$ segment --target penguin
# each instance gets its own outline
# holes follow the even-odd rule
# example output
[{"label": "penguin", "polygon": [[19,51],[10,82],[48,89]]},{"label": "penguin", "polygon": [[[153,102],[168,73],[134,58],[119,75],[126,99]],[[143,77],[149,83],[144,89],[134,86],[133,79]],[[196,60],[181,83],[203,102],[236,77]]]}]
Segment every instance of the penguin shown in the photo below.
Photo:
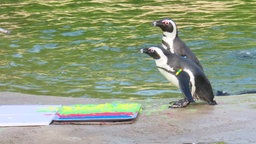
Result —
[{"label": "penguin", "polygon": [[164,19],[158,20],[153,22],[152,25],[158,27],[163,31],[162,42],[162,47],[171,52],[181,56],[190,60],[197,64],[203,72],[203,68],[195,54],[191,51],[189,47],[178,37],[178,29],[175,22],[171,19],[166,18]]},{"label": "penguin", "polygon": [[214,96],[211,84],[204,73],[200,67],[190,60],[189,59],[185,59],[179,55],[172,53],[169,51],[163,48],[155,47],[150,47],[148,48],[140,49],[140,52],[148,55],[154,59],[156,64],[156,66],[161,74],[169,81],[179,88],[180,88],[181,92],[185,95],[185,98],[173,103],[173,105],[169,107],[174,108],[180,108],[185,107],[191,103],[193,103],[198,99],[205,101],[210,105],[215,105],[217,104],[215,100],[214,101]]}]

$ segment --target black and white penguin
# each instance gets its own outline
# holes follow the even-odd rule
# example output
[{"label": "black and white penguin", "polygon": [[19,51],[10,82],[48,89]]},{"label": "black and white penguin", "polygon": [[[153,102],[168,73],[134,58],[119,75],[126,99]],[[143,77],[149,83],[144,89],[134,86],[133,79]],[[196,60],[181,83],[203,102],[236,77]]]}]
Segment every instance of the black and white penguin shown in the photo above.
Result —
[{"label": "black and white penguin", "polygon": [[207,102],[208,104],[213,105],[218,104],[214,100],[214,96],[213,92],[212,87],[209,81],[202,70],[201,71],[200,67],[193,62],[187,59],[185,59],[180,56],[176,54],[174,54],[167,50],[163,48],[155,47],[151,47],[149,48],[145,48],[140,50],[141,53],[143,53],[147,54],[152,57],[155,61],[157,67],[160,72],[168,81],[172,82],[175,86],[179,87],[182,92],[185,96],[185,99],[180,100],[174,103],[171,107],[176,108],[186,107],[189,103],[193,102],[197,99],[199,99]]},{"label": "black and white penguin", "polygon": [[195,54],[191,51],[189,47],[178,37],[178,30],[176,25],[174,21],[170,19],[166,18],[164,19],[158,20],[153,22],[153,26],[156,26],[161,28],[163,32],[162,41],[162,47],[171,52],[181,56],[190,60],[197,64],[203,71],[203,68]]}]

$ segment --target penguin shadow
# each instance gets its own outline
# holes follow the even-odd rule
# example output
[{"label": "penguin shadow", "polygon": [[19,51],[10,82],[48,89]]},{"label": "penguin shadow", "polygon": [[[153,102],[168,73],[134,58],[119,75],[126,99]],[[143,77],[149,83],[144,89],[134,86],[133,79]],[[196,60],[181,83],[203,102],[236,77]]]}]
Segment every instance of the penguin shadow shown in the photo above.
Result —
[{"label": "penguin shadow", "polygon": [[218,90],[215,95],[216,96],[228,96],[237,95],[252,94],[256,94],[256,90],[245,90],[235,93],[229,93],[225,91],[219,90]]},{"label": "penguin shadow", "polygon": [[216,105],[210,105],[206,102],[202,101],[198,101],[196,102],[191,103],[187,106],[182,108],[173,108],[171,103],[170,105],[169,103],[169,107],[167,107],[171,110],[181,110],[181,111],[185,110],[190,113],[196,113],[200,112],[200,113],[204,112],[207,113],[211,112],[215,110],[215,107],[219,105],[219,103]]},{"label": "penguin shadow", "polygon": [[215,142],[196,142],[198,143],[194,142],[190,142],[182,143],[183,144],[226,144],[226,142],[222,141],[219,141]]}]

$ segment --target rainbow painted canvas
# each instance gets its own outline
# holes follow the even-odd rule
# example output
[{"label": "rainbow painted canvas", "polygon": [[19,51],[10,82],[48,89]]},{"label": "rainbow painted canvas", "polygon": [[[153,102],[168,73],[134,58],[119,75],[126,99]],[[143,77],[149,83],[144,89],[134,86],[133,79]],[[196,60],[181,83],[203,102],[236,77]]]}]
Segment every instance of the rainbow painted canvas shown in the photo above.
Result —
[{"label": "rainbow painted canvas", "polygon": [[[44,125],[48,125],[52,123],[55,124],[78,124],[73,122],[113,122],[113,121],[117,122],[127,121],[136,119],[141,107],[141,104],[135,103],[107,103],[103,104],[88,104],[66,105],[0,105],[0,126],[27,126]],[[86,123],[80,123],[83,124],[88,124]],[[100,124],[102,123],[95,123]]]},{"label": "rainbow painted canvas", "polygon": [[141,104],[135,103],[118,103],[120,104],[114,103],[108,103],[104,104],[94,104],[78,105],[62,106],[58,111],[55,116],[54,121],[104,121],[123,120],[128,120],[135,119],[137,116],[141,107]]}]

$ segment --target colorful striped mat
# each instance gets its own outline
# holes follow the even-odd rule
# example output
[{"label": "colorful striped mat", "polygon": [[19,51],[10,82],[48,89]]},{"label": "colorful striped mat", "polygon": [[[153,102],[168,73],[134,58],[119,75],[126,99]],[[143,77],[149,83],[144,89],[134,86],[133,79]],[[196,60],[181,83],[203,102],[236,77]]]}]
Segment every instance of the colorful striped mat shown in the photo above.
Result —
[{"label": "colorful striped mat", "polygon": [[135,103],[108,103],[104,104],[90,104],[62,106],[57,112],[55,118],[52,120],[57,121],[116,121],[131,120],[136,118],[140,110],[141,106],[141,104]]}]

